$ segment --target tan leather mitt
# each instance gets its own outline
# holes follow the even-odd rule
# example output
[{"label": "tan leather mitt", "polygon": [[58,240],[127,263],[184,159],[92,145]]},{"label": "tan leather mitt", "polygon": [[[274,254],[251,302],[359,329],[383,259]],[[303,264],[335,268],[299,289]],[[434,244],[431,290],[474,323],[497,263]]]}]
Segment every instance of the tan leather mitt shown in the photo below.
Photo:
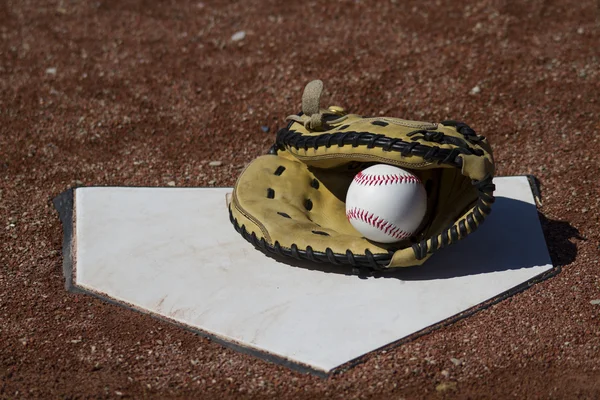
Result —
[{"label": "tan leather mitt", "polygon": [[[294,258],[376,270],[421,265],[432,253],[465,237],[476,230],[490,212],[495,188],[493,184],[494,164],[491,148],[486,139],[478,135],[466,124],[447,120],[439,124],[384,117],[369,118],[347,113],[340,107],[320,108],[320,99],[323,88],[322,81],[312,81],[306,86],[302,101],[302,113],[288,117],[290,124],[278,132],[275,144],[268,153],[251,162],[238,178],[231,197],[230,218],[236,230],[256,247],[268,254],[276,254]],[[354,229],[346,217],[345,196],[354,175],[364,168],[380,162],[410,170],[422,180],[427,192],[427,212],[416,234],[400,242],[385,244],[369,241]]]}]

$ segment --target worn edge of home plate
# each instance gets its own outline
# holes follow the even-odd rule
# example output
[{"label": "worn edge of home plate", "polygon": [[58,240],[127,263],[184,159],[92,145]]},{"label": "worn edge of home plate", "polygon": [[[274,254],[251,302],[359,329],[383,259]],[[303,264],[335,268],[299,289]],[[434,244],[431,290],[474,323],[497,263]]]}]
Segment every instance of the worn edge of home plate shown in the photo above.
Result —
[{"label": "worn edge of home plate", "polygon": [[72,250],[73,246],[74,220],[74,188],[70,188],[57,196],[52,201],[52,202],[59,215],[60,220],[63,228],[63,240],[62,245],[63,265],[62,267],[65,280],[65,289],[70,291],[72,286],[73,256]]},{"label": "worn edge of home plate", "polygon": [[[392,349],[464,319],[488,308],[536,284],[560,273],[561,266],[555,266],[523,283],[500,294],[486,301],[419,331],[393,342],[372,350],[327,372],[284,357],[253,348],[202,330],[197,328],[125,302],[114,299],[103,293],[78,286],[73,281],[75,271],[74,244],[75,211],[74,206],[75,188],[68,189],[51,200],[58,213],[63,229],[63,264],[62,268],[65,281],[65,289],[72,293],[90,295],[107,303],[145,314],[158,320],[170,323],[198,335],[209,339],[232,350],[283,366],[302,373],[310,373],[321,378],[326,378],[335,374],[339,374],[367,361],[373,354]],[[532,175],[525,175],[529,182],[536,205],[541,205],[541,192],[538,179]],[[126,187],[143,188],[148,186],[121,186]],[[92,186],[87,187],[116,187],[114,186]]]}]

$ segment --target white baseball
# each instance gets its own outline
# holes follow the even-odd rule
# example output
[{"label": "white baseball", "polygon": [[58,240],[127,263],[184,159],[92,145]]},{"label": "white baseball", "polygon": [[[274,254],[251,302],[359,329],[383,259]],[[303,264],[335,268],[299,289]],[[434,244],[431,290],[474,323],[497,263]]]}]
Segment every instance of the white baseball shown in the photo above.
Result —
[{"label": "white baseball", "polygon": [[351,225],[366,238],[381,243],[391,243],[400,241],[413,235],[420,224],[426,212],[427,206],[427,196],[425,188],[418,177],[411,172],[395,166],[384,164],[377,164],[358,173],[354,178],[348,190],[346,198],[346,214]]}]

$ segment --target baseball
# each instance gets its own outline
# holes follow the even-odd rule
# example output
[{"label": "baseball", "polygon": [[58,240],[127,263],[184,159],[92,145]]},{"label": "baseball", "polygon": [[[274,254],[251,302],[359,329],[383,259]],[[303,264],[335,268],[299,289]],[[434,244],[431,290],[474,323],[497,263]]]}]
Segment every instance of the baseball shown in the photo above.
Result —
[{"label": "baseball", "polygon": [[395,166],[384,164],[377,164],[358,173],[354,178],[348,190],[346,198],[346,215],[352,226],[366,238],[381,243],[391,243],[401,241],[413,235],[420,224],[426,212],[427,206],[427,196],[425,188],[418,177],[411,172]]}]

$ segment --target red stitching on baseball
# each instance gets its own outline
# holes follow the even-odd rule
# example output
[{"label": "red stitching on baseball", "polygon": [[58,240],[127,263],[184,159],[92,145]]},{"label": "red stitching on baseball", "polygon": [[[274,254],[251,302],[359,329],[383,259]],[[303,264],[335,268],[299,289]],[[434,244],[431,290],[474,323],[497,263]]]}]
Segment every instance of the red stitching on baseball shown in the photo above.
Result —
[{"label": "red stitching on baseball", "polygon": [[413,175],[390,174],[384,175],[368,175],[363,173],[363,171],[361,171],[355,176],[354,180],[357,184],[367,186],[386,185],[390,184],[405,183],[421,183],[419,178]]},{"label": "red stitching on baseball", "polygon": [[346,215],[347,215],[348,220],[356,219],[364,222],[383,231],[385,233],[394,238],[399,240],[407,238],[411,236],[411,232],[406,232],[402,230],[398,227],[383,219],[365,210],[360,208],[354,207],[347,211]]}]

